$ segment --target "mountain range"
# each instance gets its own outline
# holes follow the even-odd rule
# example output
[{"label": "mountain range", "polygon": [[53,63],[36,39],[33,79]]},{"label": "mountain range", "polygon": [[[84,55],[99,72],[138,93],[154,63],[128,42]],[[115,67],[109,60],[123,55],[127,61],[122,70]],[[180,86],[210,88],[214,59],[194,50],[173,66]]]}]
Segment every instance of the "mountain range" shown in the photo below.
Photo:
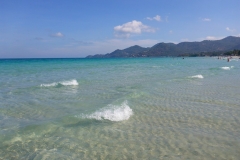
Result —
[{"label": "mountain range", "polygon": [[90,55],[85,58],[117,58],[138,57],[152,57],[171,56],[175,56],[190,55],[199,54],[204,55],[204,53],[214,52],[217,53],[221,53],[229,51],[236,49],[240,49],[240,37],[229,36],[220,40],[206,40],[199,42],[182,42],[177,44],[171,43],[158,43],[151,47],[146,48],[136,45],[122,50],[118,49],[110,53],[104,54],[103,54]]}]

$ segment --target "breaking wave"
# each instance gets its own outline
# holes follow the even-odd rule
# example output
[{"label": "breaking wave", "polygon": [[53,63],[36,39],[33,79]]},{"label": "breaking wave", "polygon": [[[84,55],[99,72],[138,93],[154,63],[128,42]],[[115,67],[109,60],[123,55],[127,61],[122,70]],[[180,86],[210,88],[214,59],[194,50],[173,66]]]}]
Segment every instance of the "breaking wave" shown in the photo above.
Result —
[{"label": "breaking wave", "polygon": [[120,105],[113,105],[111,104],[104,108],[100,110],[88,115],[84,115],[76,116],[74,117],[78,117],[90,119],[103,120],[117,121],[121,121],[128,120],[133,114],[133,113],[132,109],[128,106],[128,102],[126,101],[125,101]]},{"label": "breaking wave", "polygon": [[198,78],[202,79],[205,78],[201,75],[194,75],[196,76],[191,76],[191,78]]},{"label": "breaking wave", "polygon": [[67,86],[77,86],[78,84],[77,80],[73,79],[74,80],[65,81],[55,82],[47,84],[42,84],[39,86],[44,87],[51,87],[60,85]]},{"label": "breaking wave", "polygon": [[[230,70],[230,67],[221,67],[221,69],[226,70]],[[232,67],[231,66],[231,68],[232,68]]]}]

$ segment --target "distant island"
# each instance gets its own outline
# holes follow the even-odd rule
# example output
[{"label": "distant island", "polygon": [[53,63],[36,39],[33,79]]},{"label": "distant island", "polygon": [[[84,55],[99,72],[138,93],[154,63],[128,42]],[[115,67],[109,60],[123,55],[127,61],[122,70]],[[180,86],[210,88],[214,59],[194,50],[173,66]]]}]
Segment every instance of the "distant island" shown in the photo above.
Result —
[{"label": "distant island", "polygon": [[118,49],[110,53],[104,54],[89,55],[85,58],[120,58],[141,57],[169,57],[186,56],[190,57],[205,56],[216,56],[233,55],[240,56],[240,37],[229,36],[220,40],[206,40],[199,42],[182,42],[177,44],[171,43],[159,43],[151,47],[145,48],[137,45],[121,50]]}]

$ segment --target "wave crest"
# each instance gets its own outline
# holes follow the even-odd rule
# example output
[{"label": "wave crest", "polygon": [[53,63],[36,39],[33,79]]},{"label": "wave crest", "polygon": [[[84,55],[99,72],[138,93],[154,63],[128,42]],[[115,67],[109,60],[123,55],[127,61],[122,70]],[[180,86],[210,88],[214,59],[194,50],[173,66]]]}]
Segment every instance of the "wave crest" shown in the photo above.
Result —
[{"label": "wave crest", "polygon": [[221,69],[226,70],[230,70],[230,67],[221,67]]},{"label": "wave crest", "polygon": [[194,75],[196,76],[191,76],[191,78],[198,78],[202,79],[205,78],[201,75]]},{"label": "wave crest", "polygon": [[51,87],[59,85],[68,86],[75,86],[79,85],[77,81],[78,80],[72,79],[74,80],[65,81],[55,82],[47,84],[42,84],[39,86],[44,87]]},{"label": "wave crest", "polygon": [[[133,113],[132,109],[128,106],[128,102],[126,101],[125,101],[120,105],[113,105],[111,104],[107,106],[107,107],[93,113],[89,115],[83,115],[80,117],[84,118],[100,120],[120,121],[127,120],[133,115]],[[75,116],[78,117],[80,116]]]}]

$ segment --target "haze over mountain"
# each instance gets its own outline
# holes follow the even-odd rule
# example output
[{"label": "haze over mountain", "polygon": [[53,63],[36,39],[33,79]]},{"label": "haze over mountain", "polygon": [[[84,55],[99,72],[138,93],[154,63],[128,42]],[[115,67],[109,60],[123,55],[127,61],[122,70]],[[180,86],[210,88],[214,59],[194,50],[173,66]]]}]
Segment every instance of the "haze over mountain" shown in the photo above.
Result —
[{"label": "haze over mountain", "polygon": [[156,44],[153,46],[149,48],[145,48],[137,45],[121,50],[118,49],[110,53],[104,54],[99,54],[87,56],[86,58],[114,58],[135,57],[150,57],[171,56],[177,56],[187,54],[194,54],[204,52],[223,52],[230,51],[236,49],[240,49],[240,37],[236,37],[231,36],[218,40],[206,40],[199,42],[182,42],[177,44],[171,43],[164,43],[164,42]]}]

